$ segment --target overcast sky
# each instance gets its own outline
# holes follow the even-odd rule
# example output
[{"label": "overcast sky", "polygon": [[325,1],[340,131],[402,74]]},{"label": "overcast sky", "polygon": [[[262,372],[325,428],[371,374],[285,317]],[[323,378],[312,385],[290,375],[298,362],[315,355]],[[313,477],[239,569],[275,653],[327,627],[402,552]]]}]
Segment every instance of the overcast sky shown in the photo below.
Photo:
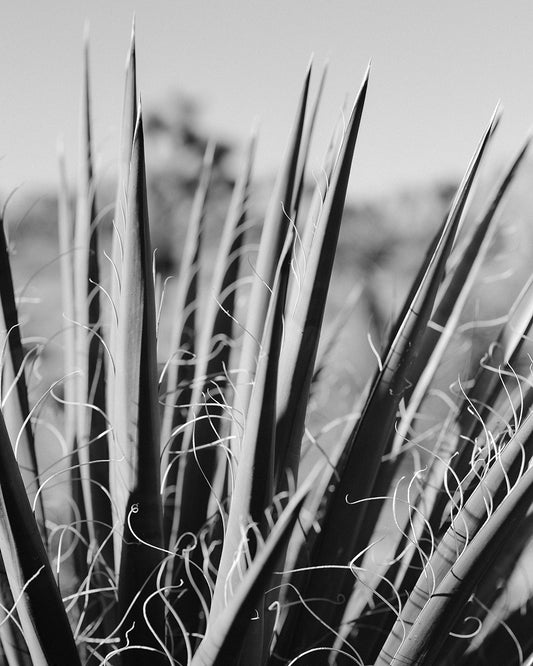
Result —
[{"label": "overcast sky", "polygon": [[0,17],[0,192],[22,184],[26,187],[56,180],[56,140],[61,134],[66,144],[69,170],[75,171],[83,25],[86,19],[90,21],[93,104],[97,152],[101,168],[111,172],[117,152],[124,66],[132,16],[136,14],[139,87],[145,107],[155,103],[171,89],[194,95],[203,105],[205,126],[241,142],[257,117],[261,123],[257,170],[262,174],[276,166],[283,152],[305,70],[312,52],[318,69],[328,58],[329,72],[311,166],[318,168],[329,134],[346,99],[353,100],[368,62],[372,58],[371,80],[352,180],[352,193],[359,196],[462,172],[499,99],[505,110],[494,152],[495,160],[516,148],[533,122],[533,2],[529,0],[496,1],[492,0],[364,0],[148,0],[142,3],[123,0],[60,1],[54,0],[3,2]]}]

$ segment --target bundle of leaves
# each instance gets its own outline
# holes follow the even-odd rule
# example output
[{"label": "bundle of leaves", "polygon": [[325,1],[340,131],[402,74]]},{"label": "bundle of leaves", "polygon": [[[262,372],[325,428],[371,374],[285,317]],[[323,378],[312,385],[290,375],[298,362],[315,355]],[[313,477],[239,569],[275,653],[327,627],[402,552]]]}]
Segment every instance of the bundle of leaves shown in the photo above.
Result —
[{"label": "bundle of leaves", "polygon": [[[310,68],[306,76],[288,145],[262,226],[260,246],[253,262],[242,261],[255,140],[251,141],[222,231],[209,289],[200,290],[198,276],[203,264],[202,241],[215,148],[208,145],[184,244],[177,291],[168,306],[173,322],[168,360],[158,364],[160,283],[154,277],[148,215],[142,114],[137,97],[133,38],[126,73],[121,155],[112,251],[105,258],[99,247],[91,143],[88,74],[83,93],[82,154],[75,219],[71,220],[64,176],[62,180],[59,219],[64,316],[64,377],[43,398],[63,402],[61,429],[69,464],[40,470],[34,432],[41,425],[28,398],[27,375],[34,355],[23,347],[5,234],[0,235],[0,293],[4,323],[0,457],[1,646],[3,663],[13,665],[138,664],[268,664],[532,664],[531,595],[514,602],[508,594],[531,537],[533,415],[529,412],[533,395],[526,346],[533,319],[533,289],[527,284],[500,327],[473,378],[446,397],[447,414],[428,430],[422,419],[442,357],[455,335],[460,314],[495,234],[497,212],[527,149],[526,141],[476,223],[467,226],[457,243],[469,195],[499,118],[496,113],[481,139],[449,211],[428,250],[403,307],[379,355],[379,366],[336,442],[326,450],[305,431],[309,399],[327,369],[328,357],[319,343],[348,182],[367,91],[367,73],[345,124],[334,132],[307,215],[301,204],[307,157],[318,101],[308,103]],[[71,513],[65,524],[53,524],[45,499],[48,486],[69,483]],[[386,554],[378,547],[386,514],[393,517]],[[407,480],[397,476],[405,460],[422,461]],[[314,448],[316,464],[302,464],[303,445]],[[345,320],[326,335],[332,345]],[[60,574],[71,567],[68,592]],[[101,279],[101,264],[111,270]]]}]

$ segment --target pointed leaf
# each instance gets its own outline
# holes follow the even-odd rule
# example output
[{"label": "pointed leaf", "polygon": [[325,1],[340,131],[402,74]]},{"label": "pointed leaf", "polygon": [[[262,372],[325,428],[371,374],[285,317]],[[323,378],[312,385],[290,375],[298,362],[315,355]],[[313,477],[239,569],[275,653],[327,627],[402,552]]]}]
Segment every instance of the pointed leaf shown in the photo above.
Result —
[{"label": "pointed leaf", "polygon": [[[364,521],[369,498],[374,496],[374,487],[383,455],[391,443],[398,408],[407,387],[408,371],[432,311],[437,292],[444,273],[445,265],[451,251],[470,189],[489,138],[497,120],[493,118],[483,136],[457,194],[448,217],[436,238],[407,300],[381,369],[377,373],[362,413],[352,432],[345,452],[332,476],[321,519],[322,528],[315,541],[311,562],[316,566],[336,564],[346,565],[367,546],[370,535]],[[310,573],[307,587],[302,593],[304,598],[321,600],[348,599],[353,585],[353,575],[349,570],[320,568]],[[299,607],[295,612],[301,623],[287,631],[280,639],[283,650],[290,639],[289,633],[298,637],[298,643],[292,646],[293,650],[300,651],[298,645],[307,645],[316,638],[317,620]],[[326,626],[337,626],[344,611],[344,604],[317,603],[312,607]],[[325,640],[333,641],[335,635],[331,633]]]},{"label": "pointed leaf", "polygon": [[[110,423],[114,424],[114,399],[115,393],[114,384],[115,372],[114,361],[116,353],[116,344],[118,321],[118,313],[122,273],[123,249],[125,230],[125,222],[129,173],[133,139],[137,115],[136,55],[135,46],[135,24],[133,23],[129,50],[127,55],[125,84],[122,115],[120,152],[117,181],[117,189],[113,222],[111,259],[110,294],[106,315],[107,331],[106,337],[111,358],[106,367],[107,393],[106,391],[107,413]],[[113,451],[115,445],[112,431],[109,438],[112,458],[117,458]],[[115,555],[118,555],[119,547],[115,542]],[[115,564],[119,563],[117,556]]]},{"label": "pointed leaf", "polygon": [[295,313],[288,318],[286,336],[280,366],[278,405],[278,423],[276,431],[276,475],[278,488],[284,488],[287,473],[296,481],[300,455],[300,449],[305,425],[305,416],[329,285],[341,222],[353,155],[363,110],[368,83],[368,70],[352,110],[343,142],[315,235]]},{"label": "pointed leaf", "polygon": [[500,506],[480,530],[451,568],[419,613],[413,625],[392,659],[392,653],[384,649],[377,664],[390,664],[396,666],[407,663],[426,664],[434,663],[447,636],[477,584],[492,564],[496,556],[519,527],[522,519],[530,507],[533,500],[533,468],[530,468],[508,494]]},{"label": "pointed leaf", "polygon": [[[290,135],[287,151],[277,178],[265,217],[249,300],[250,305],[246,319],[244,340],[238,369],[236,406],[245,416],[248,406],[256,364],[256,359],[267,312],[270,292],[280,254],[291,222],[292,207],[305,115],[311,70],[309,66],[299,102],[294,126]],[[234,431],[235,436],[239,435],[238,431]]]},{"label": "pointed leaf", "polygon": [[[122,287],[120,301],[115,388],[116,426],[117,441],[124,459],[113,462],[121,466],[123,487],[115,489],[114,499],[119,511],[119,520],[124,529],[119,578],[119,606],[123,620],[121,628],[123,638],[130,645],[140,647],[123,653],[124,664],[140,664],[147,658],[144,648],[150,647],[160,650],[160,646],[155,637],[163,635],[163,609],[161,600],[157,597],[150,602],[150,627],[146,622],[142,605],[154,591],[157,571],[162,561],[162,509],[159,491],[160,483],[159,450],[159,409],[157,379],[156,332],[154,286],[151,270],[152,258],[148,221],[142,116],[139,110],[133,145],[128,192]],[[151,652],[151,664],[167,661]],[[125,501],[118,505],[121,495]]]},{"label": "pointed leaf", "polygon": [[211,612],[217,615],[227,602],[228,591],[237,587],[231,580],[231,570],[234,566],[242,539],[243,529],[247,524],[254,523],[260,528],[264,526],[265,512],[272,502],[274,485],[274,453],[276,410],[276,388],[278,376],[279,354],[283,329],[283,317],[287,284],[290,270],[290,251],[293,238],[289,235],[281,255],[261,345],[262,353],[259,360],[250,403],[239,464],[237,469],[221,559],[212,603]]},{"label": "pointed leaf", "polygon": [[420,610],[432,594],[432,590],[438,587],[454,563],[468,544],[475,536],[487,520],[487,507],[496,507],[514,478],[524,467],[524,455],[528,460],[531,455],[533,444],[533,417],[531,413],[503,450],[497,461],[477,486],[456,517],[427,563],[401,613],[382,650],[381,657],[376,663],[384,666],[388,661],[387,656],[395,653],[403,639],[405,627],[409,628],[416,619]]},{"label": "pointed leaf", "polygon": [[[399,442],[404,438],[413,416],[417,411],[440,362],[451,337],[455,330],[463,307],[488,251],[496,230],[494,223],[495,215],[525,156],[530,142],[529,136],[507,171],[470,240],[458,260],[445,292],[440,299],[432,316],[432,325],[428,327],[413,370],[417,380],[409,401],[408,410],[399,427],[395,448],[399,447]],[[482,395],[487,395],[485,390]]]},{"label": "pointed leaf", "polygon": [[292,498],[280,517],[265,544],[258,554],[239,587],[238,591],[224,611],[216,616],[212,616],[208,625],[207,632],[192,661],[191,666],[224,666],[234,661],[239,652],[244,631],[249,622],[254,606],[265,592],[265,586],[270,580],[278,564],[279,555],[285,548],[303,503],[315,479],[311,476]]},{"label": "pointed leaf", "polygon": [[[0,215],[0,294],[2,329],[6,331],[5,351],[2,366],[2,409],[10,437],[15,444],[17,459],[20,465],[30,499],[36,497],[40,487],[40,481],[33,429],[30,419],[30,411],[25,373],[25,355],[22,343],[6,236],[5,233],[3,216]],[[42,492],[38,494],[36,510],[40,525],[41,533],[46,545],[48,541],[45,526],[45,511]]]},{"label": "pointed leaf", "polygon": [[76,647],[58,588],[56,584],[42,540],[29,503],[3,418],[0,413],[0,550],[12,595],[17,603],[17,611],[22,627],[25,640],[35,666],[47,666],[51,664],[75,665],[80,663]]},{"label": "pointed leaf", "polygon": [[187,230],[178,280],[178,291],[174,307],[174,321],[171,337],[171,358],[167,364],[164,406],[161,434],[161,444],[164,456],[164,520],[165,538],[168,544],[174,543],[175,535],[176,505],[180,505],[178,489],[178,479],[180,475],[180,455],[183,445],[184,427],[189,417],[190,407],[197,399],[193,389],[194,376],[198,371],[199,359],[198,344],[196,338],[196,323],[198,304],[198,285],[201,247],[204,230],[206,207],[212,174],[215,145],[212,143],[207,146],[197,187]]}]

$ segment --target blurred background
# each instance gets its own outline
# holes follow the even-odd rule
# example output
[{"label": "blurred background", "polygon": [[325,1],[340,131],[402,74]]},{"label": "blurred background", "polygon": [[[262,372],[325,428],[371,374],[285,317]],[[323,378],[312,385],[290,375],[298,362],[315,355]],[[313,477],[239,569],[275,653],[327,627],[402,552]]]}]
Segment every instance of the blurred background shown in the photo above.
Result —
[{"label": "blurred background", "polygon": [[503,1],[451,0],[445,3],[421,0],[373,2],[369,0],[226,0],[217,3],[204,0],[133,0],[47,1],[4,3],[0,21],[1,59],[0,183],[3,192],[21,184],[53,184],[56,178],[55,146],[58,135],[64,137],[69,167],[74,174],[77,151],[78,95],[81,71],[81,40],[86,20],[90,25],[95,140],[101,176],[112,173],[116,162],[124,64],[133,14],[137,24],[139,86],[145,107],[162,109],[171,93],[180,95],[196,104],[194,115],[205,132],[239,146],[256,119],[261,126],[256,171],[262,176],[274,171],[283,151],[302,78],[311,54],[319,69],[327,59],[330,66],[311,164],[318,169],[331,130],[346,100],[352,100],[368,62],[372,59],[372,79],[352,186],[353,195],[361,198],[403,186],[456,176],[464,169],[477,140],[499,99],[506,113],[494,151],[501,157],[513,150],[533,121],[533,87],[531,81],[533,6],[528,0]]},{"label": "blurred background", "polygon": [[[331,321],[356,287],[360,294],[334,358],[328,391],[339,413],[349,407],[377,363],[372,347],[378,350],[436,227],[442,222],[463,172],[499,100],[504,113],[469,216],[474,219],[500,172],[525,137],[533,119],[533,4],[527,0],[459,2],[335,0],[226,0],[219,2],[180,0],[61,2],[20,0],[2,7],[0,26],[0,200],[5,212],[26,337],[44,342],[41,361],[54,354],[55,334],[62,326],[57,260],[57,140],[63,141],[73,196],[75,189],[84,25],[89,24],[92,97],[97,195],[104,228],[109,227],[118,153],[125,56],[135,14],[139,84],[145,116],[151,223],[159,270],[165,275],[175,275],[187,217],[206,143],[213,138],[218,146],[206,252],[212,252],[250,129],[257,125],[259,137],[250,214],[259,227],[274,175],[281,161],[308,62],[313,55],[312,95],[327,62],[328,72],[309,163],[309,193],[318,175],[331,133],[355,95],[370,59],[371,80],[357,147],[327,321]],[[492,327],[471,322],[493,321],[505,312],[530,270],[533,168],[527,165],[513,187],[490,259],[464,315],[464,342],[473,365]],[[325,397],[323,425],[333,419],[330,400]],[[450,362],[447,384],[457,377],[457,366]]]},{"label": "blurred background", "polygon": [[194,0],[113,1],[93,0],[74,3],[52,0],[43,3],[21,0],[3,7],[0,25],[2,56],[0,63],[0,192],[4,198],[17,188],[24,194],[53,191],[57,183],[56,145],[59,138],[64,142],[70,179],[75,183],[78,142],[77,134],[82,65],[82,36],[87,25],[90,33],[94,141],[99,185],[113,180],[117,161],[124,65],[134,15],[137,27],[139,87],[145,109],[153,116],[148,151],[153,170],[175,169],[175,178],[191,181],[198,173],[189,148],[201,150],[206,138],[215,138],[229,155],[224,167],[231,179],[235,168],[235,158],[254,124],[260,128],[255,173],[256,179],[266,182],[280,164],[304,73],[311,55],[315,65],[315,89],[321,68],[330,63],[310,160],[310,179],[317,174],[334,125],[354,97],[369,60],[372,64],[371,81],[350,189],[350,201],[367,203],[391,194],[437,187],[444,191],[460,177],[496,104],[501,101],[504,114],[493,149],[493,165],[500,165],[519,145],[533,121],[532,44],[533,5],[526,0],[509,3],[477,0],[440,3],[421,0],[371,2],[366,0],[271,0],[226,0],[222,3]]}]

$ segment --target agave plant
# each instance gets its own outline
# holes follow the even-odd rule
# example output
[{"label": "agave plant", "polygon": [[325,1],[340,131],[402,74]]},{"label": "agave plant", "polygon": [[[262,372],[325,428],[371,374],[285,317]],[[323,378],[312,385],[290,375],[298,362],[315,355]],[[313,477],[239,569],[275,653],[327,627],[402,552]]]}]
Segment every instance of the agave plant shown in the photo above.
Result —
[{"label": "agave plant", "polygon": [[[59,223],[64,316],[63,436],[69,447],[67,471],[40,471],[33,430],[38,426],[27,385],[31,356],[23,347],[6,237],[0,233],[0,294],[4,324],[0,450],[1,652],[5,665],[139,664],[209,665],[354,664],[532,664],[531,594],[514,606],[507,593],[532,536],[533,471],[530,464],[533,443],[532,388],[525,346],[533,320],[533,287],[527,283],[470,380],[448,396],[449,413],[427,432],[421,420],[445,352],[457,333],[461,312],[495,236],[496,215],[529,146],[526,140],[477,222],[469,222],[466,205],[500,115],[496,112],[482,136],[448,213],[430,246],[403,307],[380,353],[376,370],[344,434],[303,471],[302,452],[311,395],[329,362],[319,343],[351,167],[368,87],[368,71],[340,136],[334,132],[311,203],[302,204],[308,153],[322,82],[315,103],[308,102],[311,66],[306,75],[286,152],[262,223],[261,240],[247,287],[241,278],[249,266],[243,259],[255,138],[251,140],[220,237],[209,290],[202,290],[198,277],[207,260],[202,246],[214,147],[208,146],[188,226],[174,299],[169,305],[173,322],[170,359],[158,359],[157,299],[149,230],[142,112],[137,95],[133,36],[127,62],[119,172],[110,261],[102,262],[94,180],[87,48],[82,101],[81,156],[75,218],[71,219],[64,167],[61,172]],[[73,513],[65,525],[55,525],[43,499],[50,478],[68,474]],[[393,549],[377,563],[378,528],[389,514]],[[400,473],[413,450],[424,453],[410,479],[403,482]],[[69,591],[58,572],[70,567]]]}]

